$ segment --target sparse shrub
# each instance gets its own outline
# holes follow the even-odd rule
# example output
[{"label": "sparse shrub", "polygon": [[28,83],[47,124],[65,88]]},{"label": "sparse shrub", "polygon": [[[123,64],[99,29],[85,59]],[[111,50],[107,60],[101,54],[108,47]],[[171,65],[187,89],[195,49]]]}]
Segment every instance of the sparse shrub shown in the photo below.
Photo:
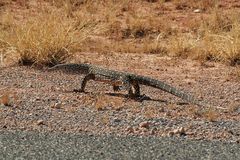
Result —
[{"label": "sparse shrub", "polygon": [[169,23],[165,23],[169,20],[165,19],[156,17],[148,16],[144,17],[132,16],[129,15],[127,19],[126,20],[126,26],[128,27],[122,28],[122,37],[123,39],[128,38],[140,38],[142,39],[146,37],[147,38],[153,36],[157,37],[158,34],[159,36],[159,33],[165,34],[165,36],[171,35],[174,32]]},{"label": "sparse shrub", "polygon": [[126,21],[126,23],[127,27],[123,29],[122,30],[122,37],[123,39],[130,38],[142,38],[146,36],[150,30],[150,29],[144,20],[136,17],[134,16],[129,17]]}]

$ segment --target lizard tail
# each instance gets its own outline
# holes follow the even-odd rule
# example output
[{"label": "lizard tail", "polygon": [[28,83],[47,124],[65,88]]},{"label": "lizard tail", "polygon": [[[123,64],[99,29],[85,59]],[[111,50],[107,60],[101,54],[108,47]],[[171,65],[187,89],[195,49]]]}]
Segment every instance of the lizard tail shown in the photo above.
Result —
[{"label": "lizard tail", "polygon": [[145,77],[139,76],[138,79],[139,79],[139,83],[143,85],[147,85],[146,84],[149,86],[160,89],[163,91],[167,92],[180,98],[184,100],[193,104],[195,104],[199,106],[204,106],[204,104],[192,96],[177,89],[173,87],[168,84],[158,80],[147,77]]}]

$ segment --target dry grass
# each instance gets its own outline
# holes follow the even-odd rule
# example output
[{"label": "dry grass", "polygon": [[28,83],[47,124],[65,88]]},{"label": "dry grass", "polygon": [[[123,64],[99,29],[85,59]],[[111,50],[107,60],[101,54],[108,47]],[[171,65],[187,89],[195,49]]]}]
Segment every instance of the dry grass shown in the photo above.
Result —
[{"label": "dry grass", "polygon": [[194,107],[189,107],[191,108],[187,109],[187,114],[191,116],[196,119],[197,118],[203,118],[211,122],[213,122],[217,120],[220,116],[220,114],[218,110],[212,108],[208,108],[202,109]]},{"label": "dry grass", "polygon": [[203,112],[202,113],[203,118],[207,119],[209,121],[213,122],[217,120],[219,116],[219,115],[218,111],[215,110],[211,108],[207,109]]},{"label": "dry grass", "polygon": [[6,106],[9,106],[10,104],[10,97],[8,93],[5,94],[0,97],[0,104],[2,104]]},{"label": "dry grass", "polygon": [[11,106],[15,104],[16,106],[18,98],[16,94],[16,93],[3,90],[3,91],[0,92],[4,92],[0,94],[0,106],[1,104],[7,106]]},{"label": "dry grass", "polygon": [[2,28],[0,31],[0,49],[11,58],[16,59],[22,64],[44,64],[51,65],[64,62],[65,60],[70,58],[76,50],[79,50],[78,45],[85,39],[96,29],[96,24],[92,21],[85,19],[82,17],[69,18],[67,14],[62,10],[53,9],[51,10],[42,11],[34,17],[29,17],[25,20],[21,22],[14,21],[13,15],[10,15],[10,13],[5,14],[3,18],[2,17],[3,23]]},{"label": "dry grass", "polygon": [[240,31],[239,26],[240,28],[239,12],[232,12],[225,14],[224,14],[217,10],[218,11],[215,11],[211,17],[209,17],[205,23],[203,23],[199,31],[199,34],[201,34],[200,44],[202,44],[202,48],[198,48],[201,53],[209,59],[217,60],[227,62],[232,65],[239,64],[240,64]]},{"label": "dry grass", "polygon": [[218,2],[217,0],[173,0],[173,4],[174,2],[176,6],[176,9],[181,9],[179,10],[186,9],[194,9],[209,10],[217,6]]},{"label": "dry grass", "polygon": [[[225,62],[234,65],[240,63],[239,39],[240,35],[240,27],[239,13],[232,9],[227,11],[219,8],[219,1],[204,0],[200,1],[194,0],[161,0],[157,1],[153,0],[132,1],[128,0],[121,1],[109,0],[102,1],[84,0],[61,0],[57,1],[53,0],[39,1],[42,8],[32,7],[29,1],[20,0],[18,5],[37,10],[37,14],[26,16],[25,20],[21,19],[17,19],[17,13],[9,12],[12,14],[2,14],[0,26],[0,52],[19,61],[24,64],[52,64],[61,63],[72,57],[77,51],[84,52],[103,52],[101,53],[114,52],[141,53],[166,55],[180,57],[190,57],[202,60],[213,60]],[[182,26],[175,20],[177,16],[173,14],[162,14],[166,11],[170,11],[173,9],[166,4],[172,3],[176,10],[183,10],[190,13],[195,9],[200,9],[206,14],[203,16],[198,16],[184,20],[184,26]]]},{"label": "dry grass", "polygon": [[[194,25],[192,29],[193,32],[189,33],[182,33],[178,35],[169,38],[169,42],[167,46],[167,53],[172,56],[191,57],[202,60],[209,60],[220,61],[225,62],[232,65],[240,64],[240,49],[239,51],[240,45],[240,22],[239,18],[240,14],[239,12],[230,11],[226,13],[220,10],[216,9],[206,18]],[[198,27],[197,29],[194,27]]]},{"label": "dry grass", "polygon": [[123,108],[124,103],[122,98],[118,98],[104,95],[100,93],[99,93],[94,96],[94,102],[93,104],[95,109],[97,109],[99,111],[104,110],[108,108],[110,108],[116,110],[121,110],[119,109]]}]

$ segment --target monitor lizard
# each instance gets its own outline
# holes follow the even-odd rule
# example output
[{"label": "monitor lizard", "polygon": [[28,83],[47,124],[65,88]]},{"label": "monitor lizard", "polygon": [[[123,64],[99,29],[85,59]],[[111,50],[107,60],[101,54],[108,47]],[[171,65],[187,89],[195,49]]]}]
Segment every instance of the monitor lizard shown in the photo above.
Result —
[{"label": "monitor lizard", "polygon": [[84,92],[86,85],[89,80],[102,81],[100,82],[110,83],[113,87],[114,91],[122,90],[126,90],[128,91],[128,95],[132,97],[137,97],[141,96],[140,93],[140,85],[150,86],[161,90],[167,92],[180,98],[190,103],[200,106],[204,106],[204,103],[198,100],[192,96],[181,91],[175,88],[164,82],[145,76],[138,75],[131,73],[119,71],[112,70],[100,67],[90,64],[82,63],[78,64],[74,63],[71,63],[67,64],[59,64],[52,67],[47,70],[51,71],[55,71],[58,70],[66,72],[69,74],[84,74],[86,75],[83,80],[81,84],[81,88],[80,89],[76,89],[73,91],[78,92]]}]

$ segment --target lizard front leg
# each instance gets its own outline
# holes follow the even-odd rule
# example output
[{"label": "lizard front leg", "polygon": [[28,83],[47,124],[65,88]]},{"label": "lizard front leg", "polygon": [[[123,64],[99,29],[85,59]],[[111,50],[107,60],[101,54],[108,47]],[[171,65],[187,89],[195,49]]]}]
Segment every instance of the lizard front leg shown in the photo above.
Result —
[{"label": "lizard front leg", "polygon": [[89,74],[87,74],[84,78],[81,84],[81,88],[79,91],[78,89],[74,89],[74,92],[84,92],[86,85],[89,80],[95,80],[95,75],[91,73]]}]

